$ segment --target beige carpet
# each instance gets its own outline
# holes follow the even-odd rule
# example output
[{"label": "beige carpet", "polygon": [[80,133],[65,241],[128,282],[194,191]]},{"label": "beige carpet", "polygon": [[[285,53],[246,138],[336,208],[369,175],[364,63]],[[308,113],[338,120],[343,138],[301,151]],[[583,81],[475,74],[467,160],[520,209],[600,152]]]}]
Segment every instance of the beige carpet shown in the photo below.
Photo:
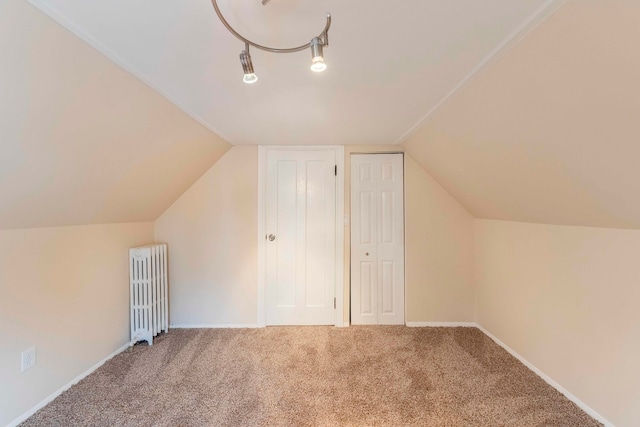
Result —
[{"label": "beige carpet", "polygon": [[475,328],[416,328],[375,326],[338,329],[331,327],[272,327],[263,329],[173,330],[155,340],[152,347],[142,344],[120,354],[30,418],[22,426],[393,426],[595,426],[600,425]]}]

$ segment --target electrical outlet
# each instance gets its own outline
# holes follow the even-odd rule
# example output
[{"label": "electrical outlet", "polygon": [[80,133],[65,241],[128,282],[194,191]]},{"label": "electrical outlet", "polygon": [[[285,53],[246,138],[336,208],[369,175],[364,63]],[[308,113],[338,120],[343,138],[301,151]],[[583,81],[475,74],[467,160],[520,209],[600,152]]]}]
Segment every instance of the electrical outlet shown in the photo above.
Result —
[{"label": "electrical outlet", "polygon": [[26,350],[21,353],[21,372],[24,372],[29,369],[36,365],[36,346]]}]

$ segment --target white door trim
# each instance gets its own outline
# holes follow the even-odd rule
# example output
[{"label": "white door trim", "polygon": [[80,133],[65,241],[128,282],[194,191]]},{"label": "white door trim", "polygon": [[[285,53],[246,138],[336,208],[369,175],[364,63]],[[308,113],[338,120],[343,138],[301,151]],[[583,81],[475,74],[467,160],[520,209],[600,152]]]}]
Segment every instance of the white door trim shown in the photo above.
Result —
[{"label": "white door trim", "polygon": [[297,150],[301,151],[322,150],[334,150],[336,155],[337,170],[336,189],[336,231],[335,296],[336,300],[335,319],[335,326],[340,327],[346,326],[344,320],[344,188],[345,184],[344,169],[344,146],[258,146],[258,153],[258,270],[257,293],[257,327],[266,327],[266,299],[265,295],[266,275],[266,251],[267,247],[265,238],[266,230],[266,191],[267,153],[272,150]]}]

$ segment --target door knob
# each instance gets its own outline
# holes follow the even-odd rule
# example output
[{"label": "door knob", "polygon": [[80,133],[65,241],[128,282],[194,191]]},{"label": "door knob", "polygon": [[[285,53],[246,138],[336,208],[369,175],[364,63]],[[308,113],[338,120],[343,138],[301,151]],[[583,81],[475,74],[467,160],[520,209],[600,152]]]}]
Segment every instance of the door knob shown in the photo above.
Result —
[{"label": "door knob", "polygon": [[274,241],[276,237],[275,236],[274,234],[269,234],[267,238],[268,238],[269,241]]}]

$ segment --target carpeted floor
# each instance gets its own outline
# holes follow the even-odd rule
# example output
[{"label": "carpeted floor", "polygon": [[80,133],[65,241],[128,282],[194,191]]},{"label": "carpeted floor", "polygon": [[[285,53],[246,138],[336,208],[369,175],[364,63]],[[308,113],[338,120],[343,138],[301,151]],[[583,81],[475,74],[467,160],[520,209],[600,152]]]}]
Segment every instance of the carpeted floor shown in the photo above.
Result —
[{"label": "carpeted floor", "polygon": [[173,330],[155,340],[152,347],[142,344],[120,354],[27,420],[22,426],[371,426],[593,426],[599,424],[475,328],[417,328],[374,326],[351,328],[316,327],[272,327],[260,329]]}]

